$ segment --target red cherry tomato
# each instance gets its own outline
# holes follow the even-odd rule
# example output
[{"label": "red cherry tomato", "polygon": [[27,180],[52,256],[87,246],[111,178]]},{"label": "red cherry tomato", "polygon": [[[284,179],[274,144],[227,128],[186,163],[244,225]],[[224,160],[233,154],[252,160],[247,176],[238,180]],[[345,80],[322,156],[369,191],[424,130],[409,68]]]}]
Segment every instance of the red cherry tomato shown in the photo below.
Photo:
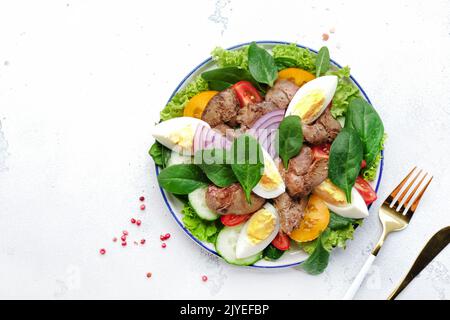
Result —
[{"label": "red cherry tomato", "polygon": [[368,205],[372,203],[377,199],[377,195],[370,184],[365,180],[362,177],[358,176],[354,185],[357,190],[363,198],[367,206]]},{"label": "red cherry tomato", "polygon": [[367,165],[366,160],[363,159],[361,165],[361,169],[362,169],[366,168]]},{"label": "red cherry tomato", "polygon": [[290,247],[290,240],[288,236],[284,233],[281,230],[274,239],[271,244],[277,248],[278,249],[284,251],[288,250]]},{"label": "red cherry tomato", "polygon": [[314,159],[318,160],[319,159],[328,159],[329,157],[330,150],[331,146],[332,145],[328,143],[321,145],[312,147],[312,152]]},{"label": "red cherry tomato", "polygon": [[257,90],[250,82],[246,81],[240,81],[235,84],[232,87],[234,90],[239,101],[241,108],[246,107],[248,104],[261,102],[263,100]]},{"label": "red cherry tomato", "polygon": [[225,215],[222,215],[221,218],[221,222],[226,226],[235,226],[240,224],[246,221],[250,218],[251,215],[250,214],[242,215],[229,214]]}]

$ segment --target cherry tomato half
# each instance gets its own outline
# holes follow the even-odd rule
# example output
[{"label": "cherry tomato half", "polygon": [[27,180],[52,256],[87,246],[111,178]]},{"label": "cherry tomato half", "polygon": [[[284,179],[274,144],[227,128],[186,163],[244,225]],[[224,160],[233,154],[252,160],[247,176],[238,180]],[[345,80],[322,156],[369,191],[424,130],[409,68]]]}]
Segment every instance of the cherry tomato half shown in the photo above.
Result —
[{"label": "cherry tomato half", "polygon": [[367,206],[368,205],[372,203],[377,199],[377,195],[370,184],[365,180],[362,177],[358,176],[354,185],[357,190],[363,198]]},{"label": "cherry tomato half", "polygon": [[312,153],[315,160],[322,159],[328,159],[329,157],[330,150],[331,146],[331,144],[327,143],[322,145],[312,147]]},{"label": "cherry tomato half", "polygon": [[246,221],[250,218],[251,215],[250,214],[242,215],[229,214],[225,215],[222,215],[221,218],[221,222],[226,226],[235,226],[240,224]]},{"label": "cherry tomato half", "polygon": [[240,81],[235,84],[232,87],[234,90],[239,101],[241,108],[246,107],[248,104],[261,102],[263,100],[257,90],[250,82],[246,81]]},{"label": "cherry tomato half", "polygon": [[288,250],[290,247],[290,239],[286,234],[281,231],[280,231],[274,239],[271,244],[278,249],[284,251]]},{"label": "cherry tomato half", "polygon": [[363,159],[361,165],[361,169],[362,169],[366,168],[367,164],[366,160]]}]

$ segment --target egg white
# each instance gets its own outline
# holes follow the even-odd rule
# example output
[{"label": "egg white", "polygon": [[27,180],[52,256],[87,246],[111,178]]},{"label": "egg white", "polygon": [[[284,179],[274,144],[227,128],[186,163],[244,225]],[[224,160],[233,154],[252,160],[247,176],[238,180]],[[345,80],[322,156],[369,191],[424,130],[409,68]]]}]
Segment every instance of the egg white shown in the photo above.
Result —
[{"label": "egg white", "polygon": [[249,224],[252,218],[249,219],[244,225],[239,235],[236,246],[236,257],[240,259],[241,258],[245,258],[253,255],[263,250],[271,243],[278,233],[280,228],[280,219],[278,214],[274,206],[269,203],[267,203],[262,207],[270,212],[271,212],[275,219],[275,225],[274,229],[267,238],[254,245],[248,237],[247,232]]},{"label": "egg white", "polygon": [[264,169],[263,176],[269,172],[276,175],[279,179],[280,183],[278,183],[276,187],[271,188],[267,188],[261,181],[254,187],[252,191],[259,196],[266,199],[271,199],[277,197],[282,194],[285,190],[285,184],[278,170],[278,166],[277,166],[272,158],[267,151],[262,148],[261,147],[265,163]]},{"label": "egg white", "polygon": [[302,121],[306,124],[309,124],[315,121],[323,112],[332,100],[336,90],[338,80],[338,76],[331,75],[327,76],[322,76],[308,82],[301,87],[296,93],[290,103],[284,116],[292,115],[295,109],[296,104],[304,97],[313,91],[318,89],[322,91],[325,95],[325,99],[323,104],[318,113],[309,121]]},{"label": "egg white", "polygon": [[[202,125],[210,128],[209,124],[202,120],[196,118],[190,117],[178,117],[171,119],[167,120],[155,125],[151,133],[154,138],[160,143],[166,147],[170,149],[183,155],[190,156],[193,152],[193,145],[194,137],[196,130],[199,125]],[[178,144],[174,142],[171,138],[172,135],[185,129],[189,127],[188,135],[183,137],[187,141],[191,140],[189,147],[185,147]]]},{"label": "egg white", "polygon": [[356,189],[357,188],[352,188],[352,194],[351,192],[352,202],[344,206],[337,206],[327,202],[326,203],[329,209],[340,216],[355,219],[366,218],[369,214],[368,209],[362,197]]}]

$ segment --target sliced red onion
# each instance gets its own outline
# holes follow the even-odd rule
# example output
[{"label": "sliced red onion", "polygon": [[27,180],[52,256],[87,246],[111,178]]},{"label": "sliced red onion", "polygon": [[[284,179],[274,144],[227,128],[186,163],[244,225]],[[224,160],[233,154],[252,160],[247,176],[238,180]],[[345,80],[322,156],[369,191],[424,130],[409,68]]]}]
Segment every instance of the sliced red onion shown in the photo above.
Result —
[{"label": "sliced red onion", "polygon": [[209,129],[209,128],[203,125],[198,125],[194,136],[193,151],[195,154],[198,150],[202,150],[202,147],[204,132]]},{"label": "sliced red onion", "polygon": [[281,109],[266,114],[257,120],[248,133],[254,136],[258,141],[262,147],[270,153],[270,147],[273,143],[274,138],[275,140],[277,130],[280,124],[284,117],[285,111]]},{"label": "sliced red onion", "polygon": [[285,111],[282,109],[278,110],[276,110],[268,113],[264,115],[257,120],[249,131],[257,133],[258,130],[267,128],[270,124],[275,123],[281,123],[281,122],[284,117]]},{"label": "sliced red onion", "polygon": [[231,146],[231,142],[225,138],[222,134],[212,129],[205,126],[199,126],[195,132],[193,149],[194,153],[200,150],[216,148],[228,148]]},{"label": "sliced red onion", "polygon": [[273,135],[267,139],[271,142],[269,142],[269,145],[267,150],[270,156],[274,159],[276,158],[277,154],[275,139],[276,139],[276,132],[275,134],[271,134]]},{"label": "sliced red onion", "polygon": [[218,133],[212,129],[211,129],[207,131],[205,137],[204,136],[203,147],[204,149],[208,149],[212,147],[215,135],[219,134]]},{"label": "sliced red onion", "polygon": [[270,140],[273,133],[274,131],[275,133],[278,128],[278,126],[274,127],[276,128],[270,128],[263,130],[259,130],[258,134],[259,134],[256,138],[262,147],[268,150],[268,148],[271,142],[271,140]]}]

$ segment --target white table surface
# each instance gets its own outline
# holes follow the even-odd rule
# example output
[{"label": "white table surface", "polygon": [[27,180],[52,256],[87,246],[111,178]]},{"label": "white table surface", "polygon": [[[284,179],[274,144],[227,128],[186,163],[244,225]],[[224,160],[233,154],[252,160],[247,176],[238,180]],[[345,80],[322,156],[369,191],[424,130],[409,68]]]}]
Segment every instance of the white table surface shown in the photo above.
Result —
[{"label": "white table surface", "polygon": [[[380,225],[374,209],[346,250],[334,250],[328,269],[321,276],[311,276],[296,270],[263,271],[230,266],[204,252],[183,234],[165,207],[156,182],[154,164],[146,152],[153,141],[149,133],[167,99],[180,80],[217,45],[226,47],[251,40],[286,40],[317,48],[327,44],[334,60],[352,66],[352,73],[364,88],[383,119],[388,135],[383,183],[379,193],[382,198],[414,164],[430,171],[436,176],[410,227],[405,231],[392,235],[381,251],[370,275],[357,295],[357,299],[384,299],[405,273],[428,238],[440,228],[450,224],[450,174],[448,167],[450,152],[450,3],[446,1],[283,1],[238,1],[234,0],[158,1],[155,7],[148,1],[68,1],[7,1],[0,5],[0,298],[33,298],[82,299],[86,298],[203,299],[261,298],[270,299],[339,299],[361,267],[380,233]],[[447,247],[398,298],[421,299],[448,299],[450,295],[450,252]],[[130,230],[130,239],[148,239],[144,246],[129,245],[125,248],[111,241],[124,229]],[[165,250],[160,247],[159,234],[168,232],[172,235]],[[138,197],[142,194],[146,197],[147,209],[140,213]],[[143,222],[140,228],[130,225],[130,217],[139,217]],[[322,40],[322,33],[335,28],[326,44]],[[104,257],[98,252],[101,247],[108,249]],[[203,274],[210,278],[206,283],[200,281]],[[154,273],[151,279],[146,278],[147,271]]]}]

